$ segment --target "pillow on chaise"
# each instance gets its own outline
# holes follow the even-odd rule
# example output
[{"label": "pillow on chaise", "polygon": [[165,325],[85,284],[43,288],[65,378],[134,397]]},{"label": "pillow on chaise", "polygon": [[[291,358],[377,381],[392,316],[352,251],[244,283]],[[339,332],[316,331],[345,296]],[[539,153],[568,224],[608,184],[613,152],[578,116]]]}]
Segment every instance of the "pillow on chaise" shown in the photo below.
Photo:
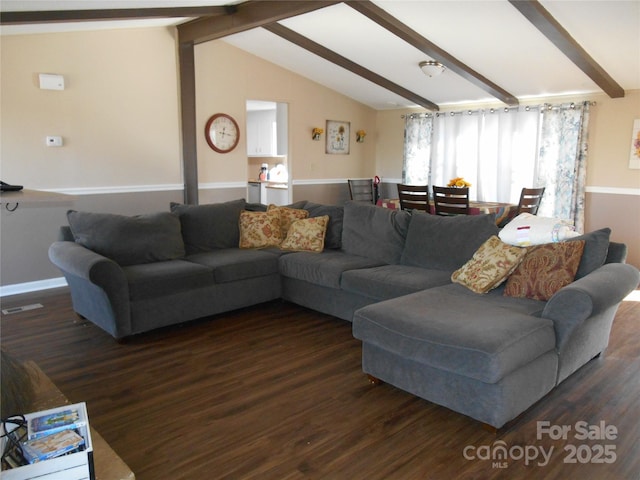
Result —
[{"label": "pillow on chaise", "polygon": [[527,248],[512,246],[504,243],[496,236],[492,236],[475,252],[472,258],[459,269],[454,272],[451,277],[452,282],[461,284],[477,293],[485,293],[497,287],[513,272],[527,253]]},{"label": "pillow on chaise", "polygon": [[574,281],[583,252],[585,241],[566,242],[552,243],[534,246],[529,248],[524,258],[507,281],[504,292],[504,296],[523,297],[544,301],[549,300],[558,290]]},{"label": "pillow on chaise", "polygon": [[114,214],[83,212],[69,210],[67,216],[71,231],[76,242],[93,251],[113,260],[122,266],[139,264],[176,259],[185,256],[185,247],[181,233],[181,223],[177,216],[169,212],[164,212],[133,216],[126,216]]}]

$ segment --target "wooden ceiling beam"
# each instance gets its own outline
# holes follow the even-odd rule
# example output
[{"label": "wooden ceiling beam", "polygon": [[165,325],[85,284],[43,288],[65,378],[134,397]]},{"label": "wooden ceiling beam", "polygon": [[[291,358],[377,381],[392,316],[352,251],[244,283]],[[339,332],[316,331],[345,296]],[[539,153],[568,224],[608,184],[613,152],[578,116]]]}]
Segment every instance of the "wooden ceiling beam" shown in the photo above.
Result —
[{"label": "wooden ceiling beam", "polygon": [[511,4],[557,47],[566,56],[612,98],[624,97],[624,89],[590,56],[558,21],[536,0],[509,0]]},{"label": "wooden ceiling beam", "polygon": [[438,111],[439,107],[434,103],[390,81],[329,49],[294,31],[278,23],[272,23],[267,25],[263,25],[263,28],[341,67],[409,100],[430,110]]},{"label": "wooden ceiling beam", "polygon": [[206,6],[204,7],[176,7],[154,8],[122,9],[97,9],[42,11],[3,11],[0,16],[0,24],[7,25],[49,23],[95,21],[124,20],[159,18],[205,17],[227,14],[235,10],[235,7],[224,7]]},{"label": "wooden ceiling beam", "polygon": [[359,0],[343,2],[362,14],[435,60],[441,62],[449,69],[511,107],[520,104],[516,97],[483,76],[416,32],[381,8],[367,0]]},{"label": "wooden ceiling beam", "polygon": [[196,19],[178,26],[179,38],[180,42],[197,44],[217,39],[291,17],[309,12],[339,3],[341,1],[319,0],[291,0],[287,1],[267,0],[252,0],[235,5],[236,10],[233,14],[220,17]]}]

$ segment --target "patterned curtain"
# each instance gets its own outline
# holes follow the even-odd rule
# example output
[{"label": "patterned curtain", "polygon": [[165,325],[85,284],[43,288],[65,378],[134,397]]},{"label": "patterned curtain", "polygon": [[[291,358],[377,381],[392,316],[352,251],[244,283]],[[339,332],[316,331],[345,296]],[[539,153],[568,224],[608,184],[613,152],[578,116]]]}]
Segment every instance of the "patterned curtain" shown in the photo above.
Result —
[{"label": "patterned curtain", "polygon": [[428,184],[431,152],[431,145],[433,126],[433,119],[432,115],[417,114],[419,115],[408,115],[405,117],[404,144],[404,152],[402,178],[402,183],[413,185],[423,185]]},{"label": "patterned curtain", "polygon": [[541,112],[540,145],[536,166],[535,183],[546,187],[538,215],[548,217],[555,217],[573,220],[577,232],[584,232],[584,208],[588,143],[589,101],[578,104],[565,104],[557,106],[546,106]]}]

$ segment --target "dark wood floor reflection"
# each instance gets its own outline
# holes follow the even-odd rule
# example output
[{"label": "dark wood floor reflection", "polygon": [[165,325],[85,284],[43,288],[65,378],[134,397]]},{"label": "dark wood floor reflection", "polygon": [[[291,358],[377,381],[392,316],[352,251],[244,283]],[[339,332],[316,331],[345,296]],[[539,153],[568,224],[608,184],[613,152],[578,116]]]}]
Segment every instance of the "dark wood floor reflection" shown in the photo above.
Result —
[{"label": "dark wood floor reflection", "polygon": [[[586,366],[496,436],[484,430],[480,423],[386,385],[370,386],[360,367],[361,344],[352,336],[350,323],[284,302],[274,302],[141,335],[120,344],[91,323],[79,319],[72,310],[67,290],[61,290],[3,298],[2,308],[39,302],[43,308],[1,316],[2,348],[23,360],[34,360],[72,402],[87,401],[91,422],[135,473],[138,480],[189,479],[404,479],[558,479],[639,480],[640,472],[640,302],[624,302],[616,316],[608,352]],[[581,425],[600,426],[603,422],[618,429],[616,439],[578,439]],[[546,433],[539,435],[538,422],[548,422],[549,427],[571,427],[565,438],[554,439]],[[489,458],[502,452],[505,447],[506,459]]]}]

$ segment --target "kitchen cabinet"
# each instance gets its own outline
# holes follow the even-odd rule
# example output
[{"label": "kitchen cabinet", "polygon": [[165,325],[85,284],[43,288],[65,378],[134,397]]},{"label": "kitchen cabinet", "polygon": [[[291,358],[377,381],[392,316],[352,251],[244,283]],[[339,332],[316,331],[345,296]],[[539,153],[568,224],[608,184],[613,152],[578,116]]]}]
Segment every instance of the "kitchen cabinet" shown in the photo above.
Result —
[{"label": "kitchen cabinet", "polygon": [[276,109],[272,110],[256,111],[247,112],[247,154],[250,156],[268,156],[275,155],[277,151],[277,146]]}]

